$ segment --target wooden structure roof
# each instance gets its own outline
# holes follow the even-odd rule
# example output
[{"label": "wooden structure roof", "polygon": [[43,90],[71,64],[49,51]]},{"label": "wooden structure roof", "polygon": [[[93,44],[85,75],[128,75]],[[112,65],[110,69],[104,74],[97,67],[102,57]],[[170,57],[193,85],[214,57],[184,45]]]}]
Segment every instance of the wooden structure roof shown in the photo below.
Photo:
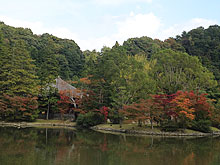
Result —
[{"label": "wooden structure roof", "polygon": [[82,97],[83,93],[79,90],[73,86],[63,80],[59,77],[56,79],[56,87],[58,90],[58,92],[63,92],[71,98]]}]

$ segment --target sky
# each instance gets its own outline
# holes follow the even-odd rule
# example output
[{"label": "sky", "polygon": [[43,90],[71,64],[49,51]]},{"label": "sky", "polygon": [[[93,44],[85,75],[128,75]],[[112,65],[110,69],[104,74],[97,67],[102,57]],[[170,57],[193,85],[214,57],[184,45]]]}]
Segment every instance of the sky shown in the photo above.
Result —
[{"label": "sky", "polygon": [[91,50],[95,49],[99,51],[104,46],[112,47],[117,40],[121,44],[129,38],[147,36],[156,39],[162,40],[179,35],[184,31],[188,31],[194,28],[201,26],[207,28],[211,25],[220,24],[220,13],[219,8],[220,4],[220,0],[0,0],[0,21],[2,21],[6,24],[16,27],[30,28],[34,34],[38,34],[49,33],[61,38],[65,38],[74,40],[82,50]]}]

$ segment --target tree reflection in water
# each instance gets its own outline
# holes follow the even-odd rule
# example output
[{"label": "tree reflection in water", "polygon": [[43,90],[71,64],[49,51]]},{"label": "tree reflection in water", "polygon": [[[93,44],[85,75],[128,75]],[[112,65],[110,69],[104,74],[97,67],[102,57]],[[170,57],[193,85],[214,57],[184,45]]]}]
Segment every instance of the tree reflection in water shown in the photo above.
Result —
[{"label": "tree reflection in water", "polygon": [[84,165],[92,164],[96,165],[111,164],[129,165],[138,164],[167,164],[171,165],[182,164],[220,164],[220,138],[216,137],[202,138],[193,138],[189,139],[183,138],[174,138],[151,136],[131,136],[107,134],[86,130],[78,131],[67,129],[49,129],[27,128],[23,129],[9,128],[0,128],[0,164],[42,164],[40,165],[49,164],[77,164]]}]

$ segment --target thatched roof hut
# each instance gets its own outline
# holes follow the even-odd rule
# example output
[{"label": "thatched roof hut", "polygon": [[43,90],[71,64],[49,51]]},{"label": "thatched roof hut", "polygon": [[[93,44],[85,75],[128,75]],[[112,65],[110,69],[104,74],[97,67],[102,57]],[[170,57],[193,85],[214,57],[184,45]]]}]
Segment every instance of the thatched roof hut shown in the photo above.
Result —
[{"label": "thatched roof hut", "polygon": [[83,93],[79,90],[73,86],[69,84],[63,80],[59,77],[56,79],[56,87],[58,90],[58,92],[62,92],[66,94],[64,95],[70,96],[68,97],[73,98],[82,97]]}]

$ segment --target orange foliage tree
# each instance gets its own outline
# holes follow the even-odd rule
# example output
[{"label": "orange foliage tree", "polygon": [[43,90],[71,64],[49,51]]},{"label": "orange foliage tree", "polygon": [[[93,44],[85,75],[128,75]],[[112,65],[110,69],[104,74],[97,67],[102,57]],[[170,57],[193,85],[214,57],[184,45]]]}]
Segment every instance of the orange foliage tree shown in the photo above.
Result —
[{"label": "orange foliage tree", "polygon": [[178,91],[176,94],[178,95],[172,101],[173,105],[172,109],[176,112],[177,112],[179,116],[184,116],[189,119],[194,120],[192,119],[199,120],[204,120],[209,118],[210,116],[211,118],[211,111],[213,107],[212,108],[211,101],[205,97],[208,94],[204,94],[194,93],[193,91],[187,92],[189,91],[182,92],[184,91]]},{"label": "orange foliage tree", "polygon": [[201,121],[210,120],[211,114],[211,112],[213,108],[211,104],[211,101],[208,99],[206,97],[207,94],[199,94],[197,91],[196,93],[193,91],[187,92],[189,91],[182,92],[184,91],[179,91],[176,93],[176,97],[171,101],[172,107],[171,105],[171,110],[177,114],[176,116],[176,120],[180,125],[180,127],[187,128],[185,127],[190,127],[192,124],[194,120],[196,122]]},{"label": "orange foliage tree", "polygon": [[67,95],[65,91],[60,91],[62,92],[59,92],[60,99],[57,101],[59,110],[61,114],[62,119],[63,118],[63,114],[64,114],[71,111],[72,109],[73,111],[72,105],[71,107],[72,103],[70,97]]},{"label": "orange foliage tree", "polygon": [[161,113],[161,108],[159,105],[159,104],[153,102],[153,99],[141,99],[138,103],[134,103],[130,105],[124,105],[122,109],[119,112],[130,119],[137,121],[138,121],[138,125],[141,126],[143,122],[149,119],[151,124],[151,128],[153,129],[153,121],[157,121],[160,117]]},{"label": "orange foliage tree", "polygon": [[28,121],[32,121],[36,119],[38,115],[38,106],[37,97],[33,97],[29,95],[27,96],[11,96],[3,94],[0,99],[0,113],[1,117],[3,120],[16,121],[22,121],[20,120]]},{"label": "orange foliage tree", "polygon": [[173,111],[171,107],[172,107],[172,102],[171,104],[172,100],[176,97],[176,94],[169,94],[171,95],[165,94],[161,94],[157,95],[153,95],[152,97],[154,104],[154,106],[155,104],[157,108],[159,108],[162,114],[163,119],[164,118],[168,117],[166,118],[170,119],[174,117],[176,117],[177,113],[176,115],[176,112]]},{"label": "orange foliage tree", "polygon": [[170,102],[173,104],[171,108],[176,114],[176,118],[175,119],[177,123],[177,121],[183,126],[181,127],[186,127],[188,122],[186,121],[191,121],[195,119],[195,108],[193,107],[193,103],[188,94],[190,94],[187,92],[179,91],[175,94],[178,95]]},{"label": "orange foliage tree", "polygon": [[144,100],[140,100],[138,103],[134,103],[130,105],[124,105],[120,112],[126,117],[130,119],[136,120],[139,122],[139,126],[145,120],[149,119],[151,123],[151,127],[153,128],[153,122],[156,121],[156,122],[161,121],[165,124],[170,121],[173,121],[170,123],[177,123],[175,124],[182,128],[190,127],[193,121],[210,120],[212,108],[210,101],[206,98],[206,94],[195,93],[192,91],[188,92],[188,91],[182,92],[184,91],[179,91],[174,94],[169,95],[163,94],[158,95],[154,95],[149,99]]}]

